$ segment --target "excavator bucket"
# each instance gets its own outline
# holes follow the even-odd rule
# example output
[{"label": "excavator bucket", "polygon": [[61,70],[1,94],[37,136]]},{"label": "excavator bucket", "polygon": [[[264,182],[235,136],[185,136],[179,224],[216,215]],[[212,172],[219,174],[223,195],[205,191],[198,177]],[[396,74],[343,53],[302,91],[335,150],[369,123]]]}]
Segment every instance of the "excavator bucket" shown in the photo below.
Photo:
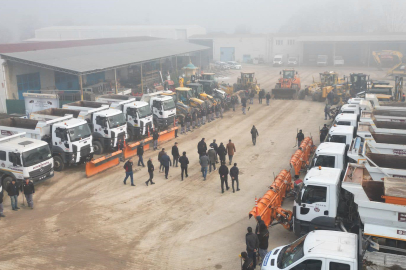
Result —
[{"label": "excavator bucket", "polygon": [[150,146],[149,147],[149,142],[152,141],[152,137],[149,137],[144,140],[129,144],[126,144],[123,150],[123,154],[125,159],[137,155],[137,148],[142,142],[144,145],[144,151],[148,150]]},{"label": "excavator bucket", "polygon": [[99,158],[98,159],[94,159],[89,162],[86,163],[86,177],[90,177],[108,169],[112,167],[116,166],[120,163],[120,159],[123,155],[121,150],[115,152]]},{"label": "excavator bucket", "polygon": [[272,95],[274,99],[297,99],[298,93],[297,89],[291,88],[274,88],[276,89],[272,89]]}]

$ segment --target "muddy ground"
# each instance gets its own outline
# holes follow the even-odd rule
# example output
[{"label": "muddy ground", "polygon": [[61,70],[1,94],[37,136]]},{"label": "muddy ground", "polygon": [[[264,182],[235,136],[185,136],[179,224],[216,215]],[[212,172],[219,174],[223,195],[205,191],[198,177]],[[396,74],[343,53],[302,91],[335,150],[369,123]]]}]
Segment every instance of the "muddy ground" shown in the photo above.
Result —
[{"label": "muddy ground", "polygon": [[[303,129],[306,136],[313,135],[315,143],[319,143],[318,128],[324,124],[323,103],[294,100],[272,100],[270,106],[259,105],[257,97],[247,114],[243,115],[239,106],[236,112],[226,112],[223,119],[219,119],[176,139],[180,150],[189,153],[189,177],[180,182],[180,168],[170,168],[168,181],[156,170],[154,181],[156,185],[146,187],[144,183],[148,177],[146,168],[137,167],[134,175],[136,186],[123,185],[123,164],[94,177],[86,178],[83,166],[68,169],[36,187],[34,211],[23,206],[18,212],[11,211],[9,196],[4,195],[5,218],[1,218],[0,251],[0,269],[219,269],[240,269],[239,253],[245,249],[245,233],[248,226],[255,226],[255,220],[248,220],[248,214],[254,205],[254,199],[263,195],[273,180],[273,174],[289,166],[289,160],[294,151],[296,129]],[[212,172],[204,182],[198,161],[197,143],[203,136],[209,144],[214,138],[219,143],[232,139],[237,149],[234,159],[240,169],[240,191],[233,194],[231,190],[221,193],[218,171]],[[243,71],[255,71],[261,87],[267,90],[272,89],[279,76],[280,68],[244,65]],[[293,233],[285,230],[280,226],[270,227],[269,249],[288,243],[296,239]],[[327,68],[297,67],[302,80],[302,88]],[[340,75],[347,75],[351,72],[365,72],[375,79],[383,79],[383,72],[364,68],[336,68]],[[250,128],[256,124],[260,135],[255,146],[251,144]],[[229,71],[222,80],[234,84],[239,71]],[[156,169],[158,151],[148,150],[144,156],[144,161],[152,156]],[[159,145],[169,150],[176,140]],[[286,200],[283,207],[291,209],[293,200]],[[23,201],[20,194],[19,205]]]}]

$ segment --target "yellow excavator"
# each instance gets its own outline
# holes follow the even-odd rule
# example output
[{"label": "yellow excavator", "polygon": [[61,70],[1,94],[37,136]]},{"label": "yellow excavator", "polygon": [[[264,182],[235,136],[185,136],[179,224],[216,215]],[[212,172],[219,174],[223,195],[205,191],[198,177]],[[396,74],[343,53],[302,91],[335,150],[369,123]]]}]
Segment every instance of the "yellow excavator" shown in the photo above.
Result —
[{"label": "yellow excavator", "polygon": [[405,63],[403,63],[403,55],[402,53],[398,51],[388,50],[385,50],[381,51],[373,51],[372,54],[374,59],[377,64],[378,68],[381,70],[385,67],[390,67],[390,68],[387,72],[388,77],[389,76],[406,76]]}]

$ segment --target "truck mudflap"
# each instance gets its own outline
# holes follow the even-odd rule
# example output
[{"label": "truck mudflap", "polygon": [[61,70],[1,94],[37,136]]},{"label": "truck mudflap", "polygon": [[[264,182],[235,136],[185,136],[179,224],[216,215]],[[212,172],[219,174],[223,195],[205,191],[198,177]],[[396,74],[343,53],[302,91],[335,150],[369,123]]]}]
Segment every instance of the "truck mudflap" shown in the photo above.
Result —
[{"label": "truck mudflap", "polygon": [[149,147],[149,142],[152,141],[152,137],[150,137],[140,141],[134,143],[126,144],[123,150],[123,154],[125,159],[137,155],[137,149],[141,142],[142,143],[144,144],[144,151],[148,150],[150,146]]},{"label": "truck mudflap", "polygon": [[276,89],[272,89],[272,97],[275,99],[298,99],[298,89],[290,88],[274,88]]},{"label": "truck mudflap", "polygon": [[114,152],[105,156],[92,160],[91,161],[86,163],[86,177],[90,177],[101,172],[118,165],[120,162],[121,157],[122,158],[123,154],[121,150]]}]

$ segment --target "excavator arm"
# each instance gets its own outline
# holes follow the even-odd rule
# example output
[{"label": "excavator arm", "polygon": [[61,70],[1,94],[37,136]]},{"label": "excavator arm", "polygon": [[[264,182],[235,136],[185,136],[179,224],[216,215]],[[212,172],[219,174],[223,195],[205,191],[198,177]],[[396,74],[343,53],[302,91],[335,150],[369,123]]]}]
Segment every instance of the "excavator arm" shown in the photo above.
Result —
[{"label": "excavator arm", "polygon": [[382,70],[382,60],[381,60],[383,56],[394,56],[398,58],[399,62],[393,66],[393,67],[388,70],[387,75],[393,75],[394,71],[400,67],[403,63],[402,64],[403,55],[401,52],[397,51],[388,50],[385,50],[381,51],[373,51],[372,54],[374,59],[378,66],[378,70]]}]

